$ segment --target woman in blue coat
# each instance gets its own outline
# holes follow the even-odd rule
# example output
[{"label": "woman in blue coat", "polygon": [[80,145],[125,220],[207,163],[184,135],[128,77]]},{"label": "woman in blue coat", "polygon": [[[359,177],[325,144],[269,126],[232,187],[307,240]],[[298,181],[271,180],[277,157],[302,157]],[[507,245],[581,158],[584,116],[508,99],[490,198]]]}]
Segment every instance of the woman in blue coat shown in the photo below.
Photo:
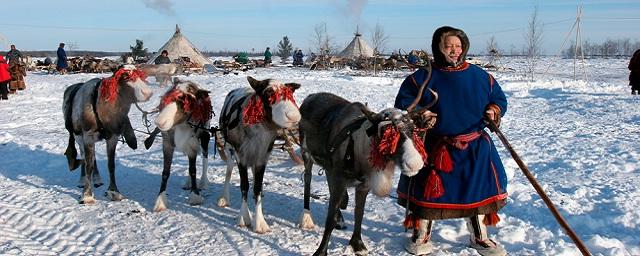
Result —
[{"label": "woman in blue coat", "polygon": [[[414,177],[401,176],[398,187],[399,204],[407,208],[411,213],[405,221],[405,226],[413,229],[413,235],[405,247],[412,254],[428,254],[433,250],[430,241],[432,222],[438,219],[467,218],[467,224],[470,234],[470,246],[475,249],[482,255],[506,255],[506,251],[487,236],[486,225],[495,225],[499,220],[496,212],[505,205],[507,196],[506,188],[507,180],[503,165],[491,139],[485,130],[484,118],[489,118],[499,123],[500,117],[506,112],[507,104],[506,98],[501,88],[491,75],[480,68],[464,61],[469,47],[469,40],[462,30],[445,26],[436,30],[433,35],[432,48],[434,59],[431,77],[427,82],[426,86],[438,93],[438,101],[424,114],[426,118],[436,119],[434,127],[426,132],[425,147],[428,152],[429,163]],[[428,71],[420,69],[405,79],[396,97],[395,107],[405,109],[416,99],[420,87],[427,78]],[[432,95],[425,89],[418,103],[418,109],[431,101]]]},{"label": "woman in blue coat", "polygon": [[65,74],[67,71],[68,66],[67,61],[67,57],[66,53],[64,49],[65,44],[64,43],[60,43],[57,52],[57,68],[60,73],[61,74]]}]

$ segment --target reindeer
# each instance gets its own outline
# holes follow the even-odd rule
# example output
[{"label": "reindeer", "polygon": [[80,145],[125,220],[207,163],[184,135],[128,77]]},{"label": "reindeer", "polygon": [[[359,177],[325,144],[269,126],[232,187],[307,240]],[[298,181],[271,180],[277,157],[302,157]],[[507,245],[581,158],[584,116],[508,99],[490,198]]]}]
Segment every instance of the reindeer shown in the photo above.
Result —
[{"label": "reindeer", "polygon": [[361,238],[361,228],[366,198],[370,190],[377,196],[387,196],[393,184],[392,178],[397,165],[405,176],[413,176],[422,168],[426,160],[426,152],[413,119],[419,120],[423,110],[409,113],[393,108],[386,109],[376,114],[360,103],[352,103],[331,93],[318,93],[307,96],[300,108],[302,118],[299,126],[300,138],[305,169],[304,174],[304,208],[300,222],[301,229],[313,229],[314,225],[309,206],[312,164],[317,163],[325,170],[330,193],[329,203],[322,240],[314,255],[326,255],[328,243],[332,232],[339,222],[344,223],[339,207],[346,209],[348,197],[346,192],[348,186],[355,186],[355,226],[349,244],[357,256],[367,254],[367,249]]},{"label": "reindeer", "polygon": [[[241,178],[241,185],[242,203],[238,221],[239,226],[252,226],[254,231],[258,233],[265,233],[271,231],[264,218],[262,211],[262,185],[266,164],[279,130],[296,126],[301,117],[293,96],[293,92],[301,86],[296,83],[289,83],[285,84],[269,79],[260,81],[248,76],[248,81],[252,88],[241,88],[231,91],[226,97],[219,123],[222,134],[225,141],[225,150],[227,154],[227,169],[223,193],[218,202],[219,207],[225,207],[229,205],[229,183],[233,167],[233,157],[235,157]],[[254,186],[255,214],[252,218],[248,209],[247,198],[249,187],[247,171],[248,166],[252,169],[254,176]]]},{"label": "reindeer", "polygon": [[[91,183],[98,187],[102,184],[96,164],[95,157],[95,143],[100,140],[105,139],[107,152],[110,183],[105,195],[113,201],[118,201],[124,198],[117,188],[115,178],[115,151],[119,136],[123,135],[129,147],[137,149],[137,141],[128,116],[131,104],[146,101],[151,97],[152,92],[145,82],[146,75],[132,66],[125,66],[116,72],[111,77],[102,79],[96,78],[84,83],[74,84],[65,89],[63,101],[63,111],[65,122],[65,126],[69,134],[68,146],[65,152],[70,170],[74,170],[81,165],[80,187],[83,187],[83,193],[79,203],[88,204],[95,204]],[[76,159],[77,153],[74,143],[77,142],[80,149],[81,156],[84,160]]]},{"label": "reindeer", "polygon": [[[162,132],[163,144],[163,167],[162,180],[159,194],[154,207],[154,211],[159,212],[167,209],[166,186],[169,176],[175,148],[186,154],[189,160],[189,187],[191,191],[188,202],[192,205],[199,205],[204,201],[198,189],[206,189],[208,182],[207,174],[208,158],[208,144],[210,139],[209,124],[213,113],[209,95],[209,91],[200,89],[194,82],[174,80],[174,85],[162,98],[159,108],[160,112],[155,120],[158,129]],[[202,151],[202,175],[200,184],[196,185],[196,157]]]}]

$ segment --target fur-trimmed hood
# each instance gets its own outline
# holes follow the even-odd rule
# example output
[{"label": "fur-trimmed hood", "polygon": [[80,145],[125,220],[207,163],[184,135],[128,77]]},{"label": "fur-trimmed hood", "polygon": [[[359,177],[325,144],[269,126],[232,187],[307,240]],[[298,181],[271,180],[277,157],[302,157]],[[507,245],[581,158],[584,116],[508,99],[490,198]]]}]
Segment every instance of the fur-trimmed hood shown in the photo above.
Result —
[{"label": "fur-trimmed hood", "polygon": [[[467,36],[462,30],[448,26],[444,26],[437,29],[434,33],[432,39],[432,52],[434,57],[434,61],[437,66],[444,67],[455,67],[461,65],[465,61],[467,53],[469,49],[470,44]],[[463,49],[459,60],[455,63],[449,61],[443,52],[444,45],[444,39],[448,36],[456,36],[460,38],[462,45]]]}]

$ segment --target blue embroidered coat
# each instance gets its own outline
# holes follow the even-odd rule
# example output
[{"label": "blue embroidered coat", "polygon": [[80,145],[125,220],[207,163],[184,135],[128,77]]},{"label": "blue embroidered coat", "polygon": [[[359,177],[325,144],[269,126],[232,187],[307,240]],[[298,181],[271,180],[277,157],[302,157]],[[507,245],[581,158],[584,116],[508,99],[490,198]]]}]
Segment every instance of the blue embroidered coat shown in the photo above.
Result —
[{"label": "blue embroidered coat", "polygon": [[[480,68],[465,62],[457,68],[433,68],[432,76],[427,86],[438,93],[438,102],[429,109],[438,115],[434,128],[429,130],[425,145],[432,159],[434,155],[434,151],[442,142],[442,138],[450,138],[475,132],[479,137],[468,142],[468,146],[463,149],[445,143],[453,164],[453,169],[449,172],[436,169],[436,173],[441,178],[444,194],[436,198],[425,197],[429,175],[434,167],[427,165],[414,177],[401,176],[397,190],[401,204],[411,203],[413,209],[435,209],[471,211],[498,201],[504,202],[507,196],[507,177],[496,148],[488,134],[483,130],[485,126],[483,118],[487,105],[493,103],[499,107],[503,116],[507,109],[507,100],[501,88],[491,75]],[[424,69],[420,69],[405,79],[396,97],[395,108],[405,109],[414,101],[427,73]],[[417,108],[431,102],[432,95],[425,89]],[[491,208],[493,213],[502,206],[503,202],[500,206]],[[472,214],[486,214],[489,212],[476,211]],[[441,216],[431,219],[449,218]]]},{"label": "blue embroidered coat", "polygon": [[67,60],[67,56],[65,50],[61,47],[59,47],[57,51],[57,68],[59,69],[63,69],[68,68]]}]

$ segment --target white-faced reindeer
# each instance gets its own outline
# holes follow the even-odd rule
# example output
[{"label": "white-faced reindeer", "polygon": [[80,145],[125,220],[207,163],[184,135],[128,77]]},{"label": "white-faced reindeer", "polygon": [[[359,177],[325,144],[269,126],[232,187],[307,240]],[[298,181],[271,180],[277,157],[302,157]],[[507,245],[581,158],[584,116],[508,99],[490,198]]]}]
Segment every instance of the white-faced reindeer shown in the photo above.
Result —
[{"label": "white-faced reindeer", "polygon": [[[190,205],[199,205],[204,201],[200,194],[199,189],[206,189],[208,182],[207,174],[208,158],[208,144],[210,139],[209,126],[212,115],[212,109],[209,91],[201,89],[193,82],[176,80],[175,78],[173,87],[162,97],[160,105],[160,112],[155,120],[155,124],[162,133],[163,145],[163,167],[162,180],[159,194],[155,204],[154,211],[159,212],[167,209],[166,187],[170,172],[174,152],[176,149],[186,154],[189,162],[189,184],[184,186],[191,189],[189,200]],[[196,181],[196,157],[202,151],[202,173],[200,185]]]},{"label": "white-faced reindeer", "polygon": [[[259,81],[251,77],[247,77],[252,88],[242,88],[231,91],[226,97],[219,123],[225,142],[225,150],[228,154],[227,163],[227,169],[223,194],[218,202],[219,206],[224,207],[229,205],[229,184],[233,166],[233,158],[235,157],[239,171],[241,180],[242,205],[239,213],[238,224],[242,226],[252,226],[254,231],[258,233],[270,232],[269,225],[265,222],[262,210],[262,185],[266,164],[279,130],[296,126],[300,119],[300,114],[292,94],[301,85],[294,83],[283,84],[271,79]],[[254,187],[255,213],[252,220],[248,207],[247,200],[249,185],[247,170],[250,166],[254,175]]]},{"label": "white-faced reindeer", "polygon": [[[63,110],[65,122],[65,126],[69,133],[69,141],[65,153],[71,171],[81,165],[80,187],[84,188],[80,203],[91,204],[95,202],[91,183],[97,187],[102,185],[95,159],[95,143],[100,140],[105,139],[108,159],[108,166],[110,178],[109,188],[105,193],[108,198],[115,201],[121,200],[124,198],[116,186],[115,173],[115,150],[119,138],[122,134],[131,149],[137,149],[137,141],[128,116],[131,104],[146,101],[151,97],[152,92],[145,82],[146,75],[132,66],[124,66],[115,72],[113,76],[102,79],[96,78],[84,83],[73,84],[65,89],[63,103]],[[81,159],[76,159],[78,155],[74,143],[77,142],[80,149]]]},{"label": "white-faced reindeer", "polygon": [[386,196],[392,188],[394,171],[397,165],[406,176],[413,176],[422,168],[426,160],[426,152],[413,120],[418,118],[419,113],[415,112],[408,113],[394,108],[386,109],[376,114],[360,103],[352,103],[331,93],[318,93],[307,96],[300,108],[301,116],[299,130],[305,168],[304,209],[299,225],[304,229],[314,228],[309,206],[312,165],[315,163],[323,167],[326,173],[330,196],[323,238],[314,255],[326,255],[327,247],[331,234],[337,223],[344,221],[339,207],[346,208],[348,186],[355,186],[355,227],[349,244],[357,255],[367,254],[367,250],[361,238],[361,228],[366,198],[370,190],[377,196]]}]

